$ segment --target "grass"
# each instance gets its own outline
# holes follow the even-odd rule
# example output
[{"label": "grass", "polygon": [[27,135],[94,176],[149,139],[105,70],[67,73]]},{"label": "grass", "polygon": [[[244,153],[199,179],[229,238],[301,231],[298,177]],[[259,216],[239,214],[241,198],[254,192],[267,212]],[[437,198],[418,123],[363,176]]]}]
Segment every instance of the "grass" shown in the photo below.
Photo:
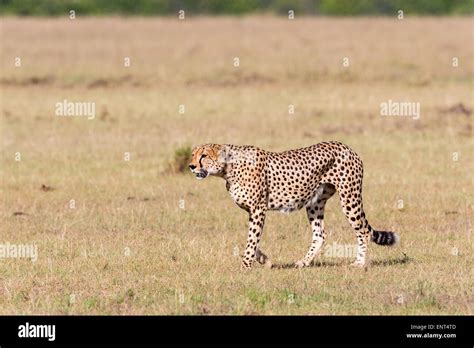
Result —
[{"label": "grass", "polygon": [[[173,19],[111,18],[79,18],[75,21],[60,19],[2,18],[1,83],[2,175],[0,243],[35,244],[38,248],[38,261],[16,258],[0,258],[0,314],[473,314],[473,180],[472,126],[474,59],[472,44],[472,18],[352,19],[303,18],[293,22],[271,17],[199,18],[179,22]],[[400,232],[401,246],[391,249],[370,245],[371,266],[366,272],[348,267],[352,259],[321,256],[312,267],[298,271],[290,265],[304,255],[312,238],[304,211],[288,215],[271,213],[267,219],[261,247],[277,267],[270,270],[257,266],[249,273],[240,272],[240,257],[246,238],[247,214],[233,204],[219,178],[196,181],[190,173],[172,173],[169,164],[186,152],[178,149],[206,142],[249,144],[276,151],[305,146],[329,139],[348,143],[365,160],[364,206],[372,227]],[[355,244],[354,234],[342,214],[336,197],[329,201],[325,215],[328,243]],[[380,117],[379,105],[388,99],[421,102],[421,119]],[[63,100],[96,102],[96,119],[56,117],[54,104]],[[22,57],[22,68],[14,68],[13,58]],[[459,57],[460,66],[455,68],[450,64],[453,56]],[[342,68],[342,57],[350,57],[350,67]],[[131,67],[123,67],[123,57],[131,57]],[[295,114],[287,114],[289,104],[295,105]],[[235,56],[240,58],[240,68],[232,65]],[[186,105],[184,114],[179,113],[180,104]],[[18,151],[22,161],[14,161]]]}]

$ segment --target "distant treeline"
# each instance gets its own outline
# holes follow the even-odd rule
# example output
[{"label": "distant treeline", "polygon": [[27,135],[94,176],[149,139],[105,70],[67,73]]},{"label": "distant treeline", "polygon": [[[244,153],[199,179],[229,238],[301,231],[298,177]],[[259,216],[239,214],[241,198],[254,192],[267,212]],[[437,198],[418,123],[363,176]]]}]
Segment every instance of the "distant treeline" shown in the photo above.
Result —
[{"label": "distant treeline", "polygon": [[289,10],[295,11],[295,16],[302,15],[329,15],[341,16],[364,15],[394,15],[399,10],[403,10],[404,14],[429,15],[474,14],[474,0],[292,0],[154,0],[0,0],[0,14],[25,15],[58,16],[67,14],[71,10],[75,10],[77,15],[177,15],[179,10],[184,10],[187,16],[200,15],[233,15],[267,13],[287,14]]}]

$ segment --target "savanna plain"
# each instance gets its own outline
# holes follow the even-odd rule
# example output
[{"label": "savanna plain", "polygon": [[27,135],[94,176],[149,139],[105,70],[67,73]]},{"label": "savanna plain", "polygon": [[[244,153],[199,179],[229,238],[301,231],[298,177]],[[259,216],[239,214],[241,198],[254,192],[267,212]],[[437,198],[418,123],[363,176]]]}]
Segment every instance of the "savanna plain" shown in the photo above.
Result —
[{"label": "savanna plain", "polygon": [[[341,18],[225,17],[167,18],[112,17],[80,18],[1,18],[1,203],[0,243],[37,245],[38,259],[0,258],[0,314],[469,314],[473,314],[473,162],[474,57],[472,17],[410,18]],[[226,191],[223,179],[211,178],[198,182],[185,166],[190,147],[203,143],[252,144],[274,152],[301,147],[335,139],[351,146],[364,160],[364,207],[370,224],[377,229],[398,231],[402,243],[393,249],[370,244],[370,265],[366,270],[349,267],[354,258],[322,253],[310,268],[294,269],[293,263],[303,257],[311,243],[311,230],[305,212],[268,214],[261,247],[274,263],[272,270],[256,264],[251,272],[240,271],[240,260],[247,234],[247,213],[235,206]],[[326,247],[353,245],[357,242],[335,195],[326,206],[325,225],[328,236]],[[56,116],[56,102],[95,102],[95,118]],[[380,105],[390,100],[420,103],[420,117],[381,116]]]}]

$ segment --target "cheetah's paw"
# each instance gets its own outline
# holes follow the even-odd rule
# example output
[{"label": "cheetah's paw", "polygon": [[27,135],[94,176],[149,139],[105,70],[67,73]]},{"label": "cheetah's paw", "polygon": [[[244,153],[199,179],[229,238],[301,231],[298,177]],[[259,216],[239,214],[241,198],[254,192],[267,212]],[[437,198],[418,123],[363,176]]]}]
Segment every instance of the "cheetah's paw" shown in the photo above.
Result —
[{"label": "cheetah's paw", "polygon": [[295,268],[303,268],[308,267],[310,263],[304,260],[300,260],[295,263]]}]

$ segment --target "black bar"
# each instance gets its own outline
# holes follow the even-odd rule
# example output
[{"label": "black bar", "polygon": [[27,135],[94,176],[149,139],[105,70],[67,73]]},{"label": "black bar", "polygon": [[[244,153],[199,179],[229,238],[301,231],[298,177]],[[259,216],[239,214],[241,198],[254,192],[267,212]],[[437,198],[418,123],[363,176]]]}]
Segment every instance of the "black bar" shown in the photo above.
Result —
[{"label": "black bar", "polygon": [[[170,343],[175,344],[209,345],[214,344],[219,345],[236,344],[241,345],[284,344],[294,346],[299,344],[322,345],[353,345],[368,344],[432,346],[441,345],[473,347],[473,316],[302,316],[254,316],[250,317],[236,316],[2,316],[0,320],[0,347],[5,348],[22,345],[47,346],[75,344],[126,344],[135,345],[151,343],[160,344]],[[55,325],[55,334],[54,341],[49,341],[47,337],[38,338],[26,337],[19,337],[20,325],[38,325]],[[423,337],[409,338],[406,334],[421,334]],[[432,335],[451,335],[438,338]]]}]

